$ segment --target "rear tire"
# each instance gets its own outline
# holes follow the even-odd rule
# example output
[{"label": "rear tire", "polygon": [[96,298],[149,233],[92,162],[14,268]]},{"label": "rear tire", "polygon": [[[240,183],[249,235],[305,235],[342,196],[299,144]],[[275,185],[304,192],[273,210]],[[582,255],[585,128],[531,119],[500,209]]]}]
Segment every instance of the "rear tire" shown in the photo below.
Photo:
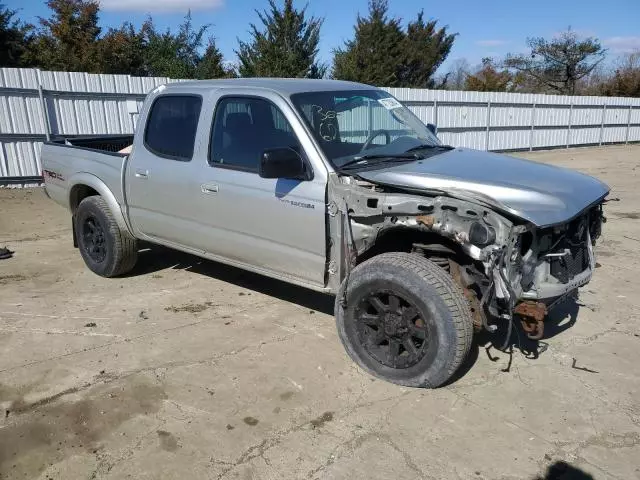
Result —
[{"label": "rear tire", "polygon": [[81,201],[74,215],[74,228],[81,256],[90,270],[103,277],[114,277],[128,272],[135,266],[138,251],[136,239],[119,227],[105,200],[99,196],[90,196]]},{"label": "rear tire", "polygon": [[[336,298],[335,311],[338,333],[349,356],[363,369],[375,376],[393,383],[407,386],[435,388],[442,385],[450,379],[466,357],[471,345],[473,333],[472,315],[463,293],[448,273],[429,260],[416,254],[400,253],[386,253],[374,257],[357,266],[349,275],[348,282],[344,282]],[[342,306],[346,288],[346,307]]]}]

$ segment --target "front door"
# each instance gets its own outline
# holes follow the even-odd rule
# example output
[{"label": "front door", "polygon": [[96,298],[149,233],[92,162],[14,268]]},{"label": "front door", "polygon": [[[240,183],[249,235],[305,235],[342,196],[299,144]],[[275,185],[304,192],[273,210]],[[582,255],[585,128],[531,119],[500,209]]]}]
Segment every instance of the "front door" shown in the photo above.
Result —
[{"label": "front door", "polygon": [[[325,227],[326,197],[326,172],[317,169],[311,180],[264,179],[259,176],[258,168],[262,152],[268,148],[287,147],[294,149],[307,159],[307,166],[312,173],[312,163],[308,161],[309,142],[291,109],[278,97],[235,95],[222,95],[217,101],[210,134],[209,149],[201,176],[201,190],[196,209],[201,217],[206,217],[215,233],[215,240],[208,248],[209,253],[296,278],[318,285],[323,285],[327,248]],[[289,121],[283,109],[293,121]],[[297,134],[292,125],[296,125]]]}]

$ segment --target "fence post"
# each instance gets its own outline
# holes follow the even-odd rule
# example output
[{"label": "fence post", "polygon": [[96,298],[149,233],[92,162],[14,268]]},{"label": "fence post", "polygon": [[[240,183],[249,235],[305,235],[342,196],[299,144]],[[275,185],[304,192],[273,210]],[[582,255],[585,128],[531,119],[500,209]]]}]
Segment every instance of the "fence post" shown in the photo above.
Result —
[{"label": "fence post", "polygon": [[629,105],[628,117],[627,122],[626,134],[625,139],[625,144],[628,144],[629,141],[630,131],[631,122],[632,112],[633,105]]},{"label": "fence post", "polygon": [[604,127],[606,112],[606,104],[604,104],[603,107],[602,113],[601,126],[599,142],[599,146],[601,146],[603,142],[603,137]]},{"label": "fence post", "polygon": [[372,102],[370,98],[367,103],[368,107],[368,139],[371,135],[373,130],[373,113]]},{"label": "fence post", "polygon": [[572,121],[573,107],[573,97],[571,100],[569,114],[568,127],[567,131],[566,148],[570,148],[571,136]]},{"label": "fence post", "polygon": [[536,116],[536,105],[535,101],[532,105],[532,108],[531,117],[532,115],[531,122],[530,136],[529,143],[529,151],[533,151],[533,141],[534,131]]},{"label": "fence post", "polygon": [[49,115],[47,105],[45,100],[42,86],[41,75],[41,69],[36,69],[38,81],[38,93],[41,106],[44,115],[45,121],[45,135],[46,141],[50,141],[51,133],[51,127]]},{"label": "fence post", "polygon": [[490,130],[491,116],[491,101],[490,99],[487,103],[487,119],[486,132],[485,151],[489,151]]},{"label": "fence post", "polygon": [[438,103],[437,99],[434,99],[433,103],[434,113],[433,118],[433,122],[437,130],[438,124]]}]

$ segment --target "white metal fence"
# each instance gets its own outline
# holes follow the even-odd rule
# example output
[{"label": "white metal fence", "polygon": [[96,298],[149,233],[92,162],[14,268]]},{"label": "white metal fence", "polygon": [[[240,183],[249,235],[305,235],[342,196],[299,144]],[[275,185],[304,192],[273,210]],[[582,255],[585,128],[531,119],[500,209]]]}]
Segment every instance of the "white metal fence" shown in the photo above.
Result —
[{"label": "white metal fence", "polygon": [[[417,114],[425,122],[437,124],[440,138],[447,144],[494,151],[522,150],[635,142],[640,141],[640,99],[600,97],[558,96],[535,94],[495,93],[387,88],[390,92]],[[129,112],[138,110],[147,92],[159,85],[173,80],[160,77],[147,78],[116,75],[40,71],[36,69],[18,69],[2,68],[0,72],[0,183],[21,183],[38,181],[41,174],[40,149],[42,142],[49,138],[133,133],[136,117]]]}]

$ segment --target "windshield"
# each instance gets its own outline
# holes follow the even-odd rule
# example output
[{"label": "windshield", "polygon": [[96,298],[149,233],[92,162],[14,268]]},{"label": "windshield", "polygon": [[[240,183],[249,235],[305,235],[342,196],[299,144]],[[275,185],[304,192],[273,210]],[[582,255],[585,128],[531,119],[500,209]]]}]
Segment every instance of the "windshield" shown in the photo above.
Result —
[{"label": "windshield", "polygon": [[372,155],[379,156],[396,156],[421,147],[427,148],[441,145],[439,141],[411,111],[389,94],[381,90],[353,90],[351,91],[325,91],[294,94],[291,98],[295,106],[304,118],[327,157],[337,169],[359,157]]}]

